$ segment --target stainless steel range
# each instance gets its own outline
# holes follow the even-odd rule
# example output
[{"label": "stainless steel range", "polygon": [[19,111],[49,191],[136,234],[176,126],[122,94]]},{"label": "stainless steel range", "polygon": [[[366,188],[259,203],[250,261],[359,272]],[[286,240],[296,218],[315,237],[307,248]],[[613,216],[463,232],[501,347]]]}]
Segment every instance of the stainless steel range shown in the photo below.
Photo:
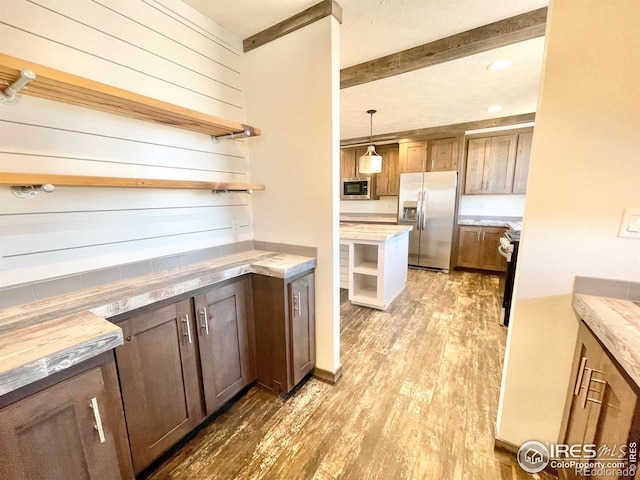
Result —
[{"label": "stainless steel range", "polygon": [[499,253],[507,259],[507,269],[505,279],[505,285],[502,304],[502,308],[500,320],[500,325],[508,326],[509,322],[509,318],[511,310],[516,268],[520,237],[520,231],[512,230],[507,230],[502,238],[500,238],[500,244],[498,248]]}]

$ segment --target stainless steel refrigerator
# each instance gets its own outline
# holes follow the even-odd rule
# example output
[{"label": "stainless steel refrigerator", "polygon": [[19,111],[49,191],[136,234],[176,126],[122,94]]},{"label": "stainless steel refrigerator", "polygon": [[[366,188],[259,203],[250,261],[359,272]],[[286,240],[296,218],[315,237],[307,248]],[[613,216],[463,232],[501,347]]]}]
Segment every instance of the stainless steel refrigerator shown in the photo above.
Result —
[{"label": "stainless steel refrigerator", "polygon": [[409,234],[409,265],[442,270],[448,272],[450,263],[453,235],[457,180],[457,171],[446,171],[442,172],[406,173],[400,174],[400,189],[398,201],[398,225],[413,225],[414,229]]}]

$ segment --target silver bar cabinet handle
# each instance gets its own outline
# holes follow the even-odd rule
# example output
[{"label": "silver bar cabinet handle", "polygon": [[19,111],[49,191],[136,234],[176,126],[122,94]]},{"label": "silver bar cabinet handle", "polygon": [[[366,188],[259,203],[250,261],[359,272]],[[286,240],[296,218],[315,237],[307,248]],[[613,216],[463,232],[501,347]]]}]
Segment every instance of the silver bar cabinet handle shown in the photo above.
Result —
[{"label": "silver bar cabinet handle", "polygon": [[99,410],[97,400],[94,396],[91,400],[90,408],[92,408],[96,424],[94,428],[98,431],[99,438],[101,443],[105,443],[106,439],[105,438],[103,427]]},{"label": "silver bar cabinet handle", "polygon": [[579,395],[581,389],[583,376],[587,361],[587,357],[582,357],[575,386],[574,389],[574,395]]},{"label": "silver bar cabinet handle", "polygon": [[185,318],[181,321],[184,323],[182,324],[186,326],[186,331],[184,334],[188,339],[189,344],[192,344],[192,340],[188,314],[185,314]]},{"label": "silver bar cabinet handle", "polygon": [[209,335],[208,318],[207,312],[207,308],[203,307],[200,312],[200,315],[202,315],[201,326],[205,331],[206,335]]},{"label": "silver bar cabinet handle", "polygon": [[293,301],[294,317],[297,311],[297,316],[300,316],[300,292],[297,293],[293,295]]}]

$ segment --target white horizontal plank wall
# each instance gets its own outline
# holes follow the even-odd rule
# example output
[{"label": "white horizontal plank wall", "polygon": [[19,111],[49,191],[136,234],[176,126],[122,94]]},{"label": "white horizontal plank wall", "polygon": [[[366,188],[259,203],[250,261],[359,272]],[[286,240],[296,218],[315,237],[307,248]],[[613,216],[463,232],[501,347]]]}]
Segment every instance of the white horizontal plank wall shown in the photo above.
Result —
[{"label": "white horizontal plank wall", "polygon": [[[177,0],[0,0],[0,39],[3,53],[205,113],[245,123],[241,72],[241,41],[209,19]],[[211,191],[120,188],[58,187],[55,192],[27,200],[14,198],[8,186],[0,186],[0,288],[135,261],[253,239],[250,197],[246,194],[212,195]],[[121,177],[250,182],[247,142],[224,140],[216,143],[208,136],[24,95],[22,102],[15,106],[0,105],[0,171]]]},{"label": "white horizontal plank wall", "polygon": [[349,244],[340,244],[340,288],[345,289],[349,288]]}]

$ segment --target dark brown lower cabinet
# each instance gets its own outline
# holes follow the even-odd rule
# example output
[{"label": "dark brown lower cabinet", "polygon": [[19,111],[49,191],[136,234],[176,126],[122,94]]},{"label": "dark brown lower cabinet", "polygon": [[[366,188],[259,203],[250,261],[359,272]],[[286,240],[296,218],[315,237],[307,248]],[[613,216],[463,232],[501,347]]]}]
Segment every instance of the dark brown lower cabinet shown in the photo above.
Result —
[{"label": "dark brown lower cabinet", "polygon": [[115,349],[133,463],[136,474],[146,468],[149,464],[196,427],[204,418],[200,393],[200,381],[198,369],[197,333],[194,325],[190,299],[134,316],[117,324],[122,328],[125,339],[124,345]]},{"label": "dark brown lower cabinet", "polygon": [[16,402],[0,410],[0,478],[15,480],[54,480],[87,479],[103,480],[132,479],[133,475],[115,365],[112,358],[108,363],[88,370]]},{"label": "dark brown lower cabinet", "polygon": [[251,285],[249,277],[194,297],[194,303],[197,321],[197,331],[205,402],[207,417],[211,414],[245,387],[255,380],[255,373],[252,308],[251,295]]},{"label": "dark brown lower cabinet", "polygon": [[[640,443],[640,396],[638,388],[618,366],[584,323],[580,322],[577,345],[574,357],[575,370],[567,404],[565,443],[573,445],[584,445],[593,444],[598,451],[598,458],[607,457],[606,451],[601,449],[605,447],[610,449],[612,457],[610,461],[617,461],[617,455],[622,453],[619,447],[628,445],[632,442]],[[561,478],[567,479],[584,478],[584,475],[576,475],[575,469],[564,469],[559,472]],[[588,478],[640,478],[640,476],[600,476],[591,474]],[[586,454],[580,461],[589,462]]]},{"label": "dark brown lower cabinet", "polygon": [[258,275],[253,277],[254,291],[254,304],[256,347],[256,356],[258,383],[267,389],[278,394],[287,394],[315,367],[315,295],[314,272],[286,280]]}]

